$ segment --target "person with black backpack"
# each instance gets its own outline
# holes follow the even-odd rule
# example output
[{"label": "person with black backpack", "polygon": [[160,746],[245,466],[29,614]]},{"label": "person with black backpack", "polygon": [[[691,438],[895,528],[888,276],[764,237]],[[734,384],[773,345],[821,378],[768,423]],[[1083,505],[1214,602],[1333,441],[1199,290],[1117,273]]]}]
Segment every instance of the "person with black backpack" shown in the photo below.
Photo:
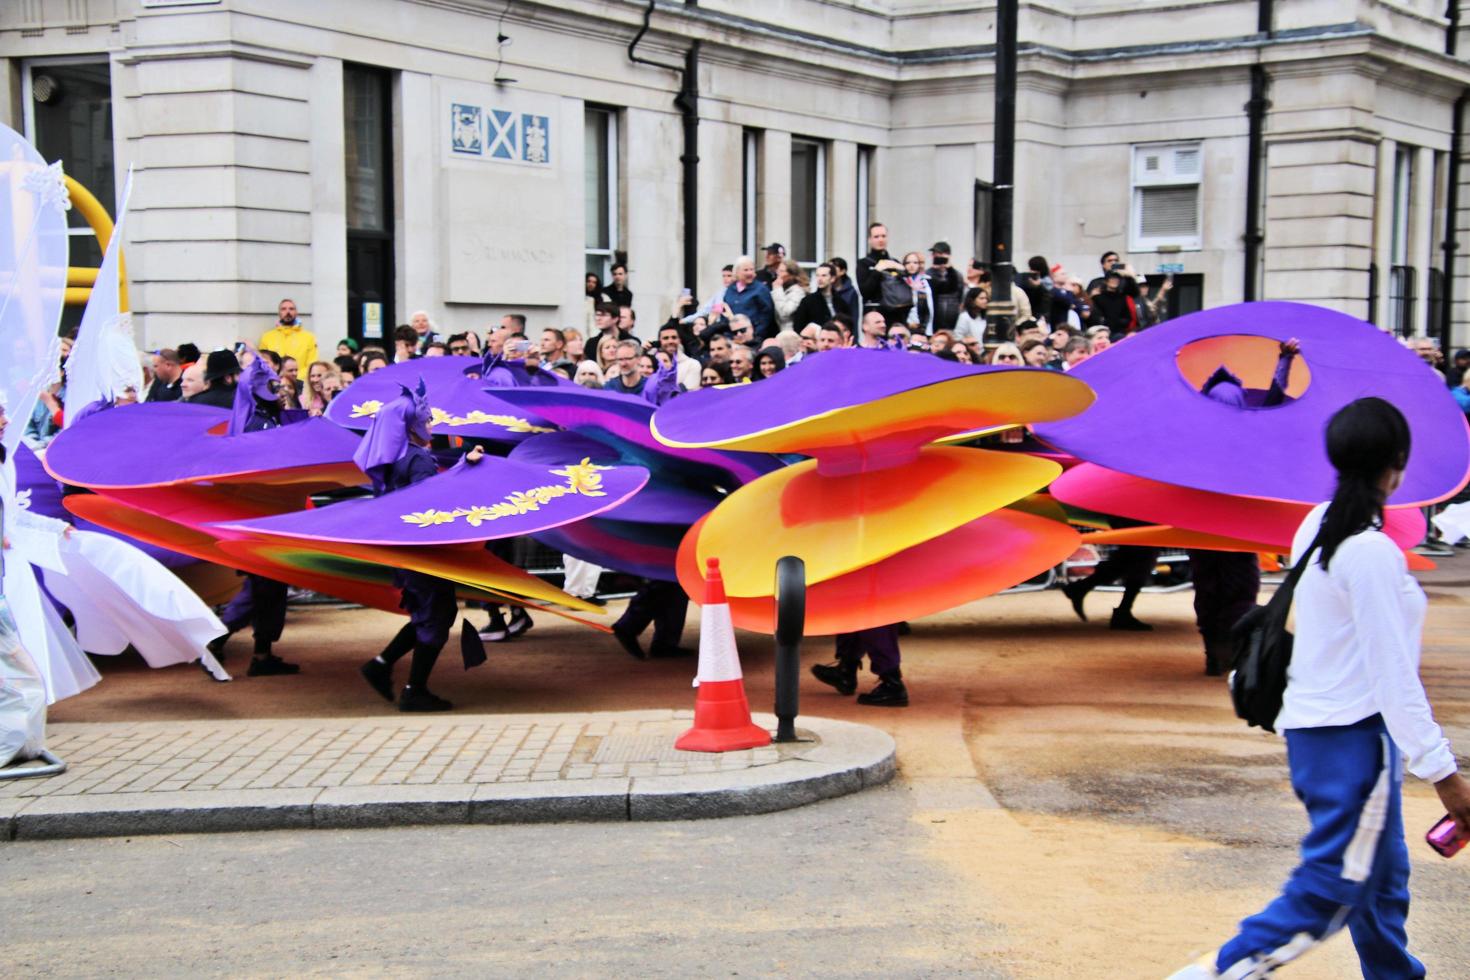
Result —
[{"label": "person with black backpack", "polygon": [[[1463,838],[1470,838],[1470,783],[1458,774],[1456,757],[1433,716],[1419,675],[1420,639],[1427,602],[1423,591],[1408,573],[1402,550],[1383,532],[1384,504],[1399,486],[1409,457],[1410,431],[1404,416],[1389,402],[1368,396],[1341,408],[1328,423],[1325,448],[1339,479],[1331,502],[1312,509],[1295,534],[1293,548],[1297,634],[1284,634],[1284,615],[1268,643],[1279,651],[1290,650],[1280,710],[1269,720],[1250,712],[1250,721],[1285,732],[1293,788],[1307,809],[1311,827],[1301,844],[1301,860],[1277,900],[1241,923],[1237,934],[1207,959],[1174,974],[1174,979],[1265,976],[1346,926],[1350,931],[1365,978],[1423,978],[1426,969],[1406,948],[1409,860],[1404,838],[1400,785],[1403,768],[1432,783]],[[1239,706],[1240,674],[1254,665],[1238,663],[1232,686]],[[1241,624],[1260,623],[1254,610]]]}]

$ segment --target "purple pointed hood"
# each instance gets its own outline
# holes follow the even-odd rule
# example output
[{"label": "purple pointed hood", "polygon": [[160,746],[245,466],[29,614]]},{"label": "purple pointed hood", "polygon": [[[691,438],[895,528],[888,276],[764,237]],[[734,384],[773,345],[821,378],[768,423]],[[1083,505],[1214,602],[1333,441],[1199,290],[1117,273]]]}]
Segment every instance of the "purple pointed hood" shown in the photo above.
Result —
[{"label": "purple pointed hood", "polygon": [[1239,408],[1246,408],[1246,399],[1242,380],[1221,364],[1202,386],[1201,392],[1216,401]]},{"label": "purple pointed hood", "polygon": [[230,424],[226,434],[231,436],[243,434],[256,410],[258,401],[271,402],[278,399],[280,381],[278,375],[265,358],[257,354],[242,372],[235,393]]},{"label": "purple pointed hood", "polygon": [[432,415],[428,401],[426,384],[421,376],[415,390],[400,385],[401,394],[381,408],[353,456],[354,461],[366,473],[372,476],[377,468],[393,465],[407,454],[411,434],[426,443],[430,438],[429,425]]}]

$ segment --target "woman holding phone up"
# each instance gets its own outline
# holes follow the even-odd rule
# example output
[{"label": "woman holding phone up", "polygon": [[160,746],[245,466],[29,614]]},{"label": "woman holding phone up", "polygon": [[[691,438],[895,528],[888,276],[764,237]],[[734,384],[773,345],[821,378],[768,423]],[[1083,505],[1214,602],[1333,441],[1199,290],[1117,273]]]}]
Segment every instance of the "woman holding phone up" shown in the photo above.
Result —
[{"label": "woman holding phone up", "polygon": [[1470,784],[1458,774],[1455,756],[1431,712],[1418,672],[1426,596],[1408,572],[1402,552],[1382,530],[1384,504],[1400,485],[1410,450],[1410,431],[1402,414],[1385,400],[1369,397],[1352,402],[1333,415],[1326,432],[1327,453],[1339,477],[1333,500],[1312,510],[1294,535],[1292,560],[1310,562],[1295,589],[1295,641],[1282,708],[1274,727],[1285,734],[1293,789],[1307,808],[1311,828],[1301,843],[1301,861],[1275,901],[1240,924],[1238,934],[1207,959],[1173,975],[1177,978],[1263,978],[1344,927],[1349,929],[1365,978],[1423,978],[1426,968],[1406,949],[1409,861],[1404,839],[1400,786],[1403,768],[1432,784],[1463,836],[1470,836]]}]

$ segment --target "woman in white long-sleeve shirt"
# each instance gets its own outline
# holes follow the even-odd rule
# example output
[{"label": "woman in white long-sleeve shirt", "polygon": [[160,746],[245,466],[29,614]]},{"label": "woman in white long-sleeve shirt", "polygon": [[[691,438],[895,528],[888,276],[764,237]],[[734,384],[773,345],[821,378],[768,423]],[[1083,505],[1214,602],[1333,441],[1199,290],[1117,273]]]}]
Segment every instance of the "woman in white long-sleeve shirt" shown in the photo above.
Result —
[{"label": "woman in white long-sleeve shirt", "polygon": [[1311,828],[1301,844],[1301,861],[1279,896],[1265,910],[1241,922],[1239,933],[1206,962],[1186,969],[1175,977],[1262,978],[1345,926],[1350,930],[1365,978],[1424,977],[1424,967],[1406,948],[1409,864],[1402,822],[1400,786],[1403,768],[1432,783],[1463,835],[1470,836],[1470,785],[1458,774],[1455,756],[1433,716],[1418,674],[1426,596],[1408,572],[1402,552],[1382,530],[1384,501],[1399,487],[1410,449],[1409,429],[1401,413],[1386,401],[1365,397],[1336,412],[1327,429],[1327,452],[1339,475],[1333,500],[1312,510],[1293,540],[1293,561],[1309,560],[1295,593],[1296,634],[1283,707],[1274,724],[1286,737],[1293,788],[1308,810]]}]

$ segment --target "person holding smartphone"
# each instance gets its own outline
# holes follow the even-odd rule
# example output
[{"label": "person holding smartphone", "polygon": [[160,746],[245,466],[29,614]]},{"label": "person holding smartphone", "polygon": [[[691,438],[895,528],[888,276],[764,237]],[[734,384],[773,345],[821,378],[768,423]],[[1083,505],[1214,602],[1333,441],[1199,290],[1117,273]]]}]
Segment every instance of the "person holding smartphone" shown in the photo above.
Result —
[{"label": "person holding smartphone", "polygon": [[1313,508],[1294,535],[1292,562],[1308,562],[1295,591],[1295,640],[1282,707],[1274,726],[1285,735],[1293,789],[1307,809],[1311,827],[1301,843],[1301,860],[1276,900],[1241,923],[1237,934],[1206,960],[1174,974],[1174,979],[1265,976],[1343,928],[1349,929],[1365,978],[1425,977],[1425,967],[1407,949],[1409,859],[1404,839],[1400,785],[1403,768],[1432,784],[1462,837],[1470,836],[1470,785],[1457,771],[1456,757],[1432,714],[1419,674],[1420,640],[1427,602],[1423,590],[1408,573],[1403,552],[1383,531],[1383,506],[1400,485],[1410,452],[1410,430],[1401,412],[1385,400],[1367,396],[1340,409],[1328,423],[1325,448],[1339,479],[1331,502]]}]

